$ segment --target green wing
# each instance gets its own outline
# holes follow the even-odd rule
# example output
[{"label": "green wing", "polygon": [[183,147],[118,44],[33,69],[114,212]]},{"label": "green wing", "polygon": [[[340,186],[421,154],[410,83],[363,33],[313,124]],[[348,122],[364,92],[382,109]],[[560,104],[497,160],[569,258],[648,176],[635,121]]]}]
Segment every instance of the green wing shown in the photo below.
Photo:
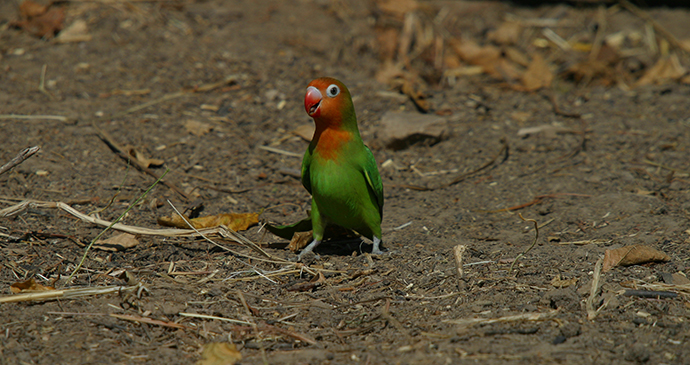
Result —
[{"label": "green wing", "polygon": [[383,190],[383,186],[378,169],[377,165],[372,153],[369,148],[365,146],[366,152],[366,160],[364,166],[364,173],[367,180],[368,187],[370,191],[376,198],[376,202],[378,206],[379,212],[381,217],[383,217],[383,207],[384,203]]},{"label": "green wing", "polygon": [[312,151],[311,145],[305,152],[302,163],[301,172],[301,178],[302,184],[310,194],[312,193],[310,175],[310,167],[312,159],[312,154],[311,149]]}]

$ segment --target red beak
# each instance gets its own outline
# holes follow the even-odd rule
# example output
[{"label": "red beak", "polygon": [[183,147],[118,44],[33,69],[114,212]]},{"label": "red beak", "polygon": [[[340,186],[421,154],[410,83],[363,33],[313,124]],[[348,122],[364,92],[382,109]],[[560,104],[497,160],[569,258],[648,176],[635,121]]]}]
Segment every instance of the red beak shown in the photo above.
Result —
[{"label": "red beak", "polygon": [[313,86],[308,86],[306,94],[304,104],[305,102],[305,109],[308,115],[314,118],[318,117],[320,114],[320,105],[323,98],[321,92],[317,88]]}]

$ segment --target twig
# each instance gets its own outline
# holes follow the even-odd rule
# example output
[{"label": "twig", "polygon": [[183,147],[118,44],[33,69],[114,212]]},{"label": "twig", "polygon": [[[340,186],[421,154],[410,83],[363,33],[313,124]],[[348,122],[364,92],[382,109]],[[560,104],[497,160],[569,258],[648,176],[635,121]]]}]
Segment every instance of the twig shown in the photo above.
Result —
[{"label": "twig", "polygon": [[130,315],[125,315],[112,313],[108,316],[116,318],[130,321],[135,322],[145,323],[155,325],[172,328],[192,330],[195,329],[181,324],[167,321],[162,321],[149,318],[145,317]]},{"label": "twig", "polygon": [[404,188],[421,191],[431,191],[446,188],[465,180],[469,177],[476,174],[481,171],[496,163],[496,162],[501,155],[505,154],[504,161],[509,157],[509,146],[506,138],[501,138],[500,142],[502,144],[501,148],[495,156],[490,160],[483,165],[478,168],[474,170],[460,175],[450,182],[436,187],[419,186],[415,185],[401,184],[383,184],[386,186]]},{"label": "twig", "polygon": [[40,119],[55,120],[62,121],[64,122],[68,120],[67,117],[55,115],[30,115],[8,114],[0,114],[0,120],[9,119]]},{"label": "twig", "polygon": [[454,256],[457,270],[458,278],[458,280],[462,278],[464,274],[463,263],[463,255],[467,248],[467,246],[465,245],[456,245],[453,249]]},{"label": "twig", "polygon": [[296,153],[287,151],[272,147],[268,146],[265,146],[261,145],[263,146],[258,146],[258,148],[271,152],[289,156],[294,157],[303,157],[303,154]]},{"label": "twig", "polygon": [[239,320],[228,318],[201,314],[191,313],[180,312],[179,315],[185,317],[199,318],[203,319],[218,320],[227,322],[240,324],[251,325],[251,323],[246,321]]},{"label": "twig", "polygon": [[530,247],[523,252],[518,255],[515,259],[511,265],[508,272],[512,272],[513,269],[518,260],[530,251],[536,245],[538,237],[539,237],[539,226],[536,220],[532,219],[526,219],[520,214],[522,213],[518,213],[518,216],[524,221],[529,222],[533,222],[535,231],[535,235],[534,240]]},{"label": "twig", "polygon": [[39,84],[38,89],[39,91],[48,96],[51,100],[55,100],[55,97],[45,89],[45,77],[47,69],[47,64],[43,64],[41,71]]},{"label": "twig", "polygon": [[40,150],[40,146],[33,146],[20,151],[18,155],[16,156],[10,161],[1,167],[0,168],[0,175],[8,171],[14,167],[24,162],[24,161],[32,156]]},{"label": "twig", "polygon": [[647,13],[640,9],[638,7],[626,0],[619,0],[620,5],[632,13],[648,22],[653,26],[655,30],[663,35],[673,46],[686,52],[690,52],[676,37]]},{"label": "twig", "polygon": [[59,299],[68,299],[86,296],[120,293],[133,292],[137,291],[142,285],[135,285],[133,286],[113,286],[103,287],[81,288],[54,290],[49,290],[45,291],[0,297],[0,303],[20,302],[29,301],[43,301]]},{"label": "twig", "polygon": [[442,322],[453,324],[468,326],[479,324],[484,324],[503,323],[519,321],[541,321],[553,318],[558,313],[558,309],[553,311],[541,313],[529,313],[507,316],[496,318],[472,318],[468,319],[446,320]]},{"label": "twig", "polygon": [[146,196],[158,183],[169,171],[167,168],[158,180],[157,180],[142,194],[131,204],[125,210],[122,214],[107,227],[98,234],[90,243],[85,250],[84,254],[81,260],[77,266],[73,271],[66,281],[68,284],[74,276],[81,268],[86,258],[89,251],[97,240],[116,224],[135,206],[142,200],[146,197]]},{"label": "twig", "polygon": [[101,140],[109,146],[111,150],[117,154],[122,159],[133,165],[139,170],[153,177],[158,180],[164,185],[171,189],[180,195],[185,201],[189,201],[189,196],[178,188],[175,185],[164,180],[161,180],[162,176],[160,176],[143,164],[137,159],[131,156],[127,153],[124,150],[111,136],[104,131],[100,129],[94,124],[92,125]]},{"label": "twig", "polygon": [[556,94],[552,91],[548,92],[548,97],[552,105],[553,110],[556,115],[559,115],[570,118],[581,118],[581,114],[579,113],[575,113],[563,111],[559,106],[558,100]]},{"label": "twig", "polygon": [[237,80],[237,75],[229,75],[221,81],[202,85],[190,90],[185,90],[167,94],[162,97],[139,105],[113,115],[113,118],[117,118],[143,109],[167,101],[198,92],[205,92],[213,90],[224,85],[228,84]]}]

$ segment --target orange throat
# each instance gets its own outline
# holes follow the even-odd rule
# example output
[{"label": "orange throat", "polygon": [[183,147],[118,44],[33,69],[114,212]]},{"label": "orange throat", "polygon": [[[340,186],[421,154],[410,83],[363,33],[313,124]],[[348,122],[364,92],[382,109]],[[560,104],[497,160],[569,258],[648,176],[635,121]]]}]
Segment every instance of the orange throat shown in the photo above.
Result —
[{"label": "orange throat", "polygon": [[320,128],[317,126],[313,139],[316,143],[314,150],[315,155],[318,155],[321,159],[332,160],[337,159],[343,152],[344,145],[352,139],[352,132],[341,129],[332,127]]}]

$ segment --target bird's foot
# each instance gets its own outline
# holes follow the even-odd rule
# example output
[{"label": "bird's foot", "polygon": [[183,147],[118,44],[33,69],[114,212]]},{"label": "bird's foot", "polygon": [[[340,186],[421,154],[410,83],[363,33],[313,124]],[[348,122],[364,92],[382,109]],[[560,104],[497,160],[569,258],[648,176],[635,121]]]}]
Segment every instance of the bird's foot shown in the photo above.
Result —
[{"label": "bird's foot", "polygon": [[381,242],[381,239],[377,237],[374,237],[373,241],[373,245],[372,254],[377,255],[381,255],[385,252],[380,249]]},{"label": "bird's foot", "polygon": [[[294,260],[294,261],[298,262],[302,262],[305,260],[302,260],[308,257],[306,256],[313,256],[313,259],[317,259],[315,260],[321,259],[319,255],[313,252],[313,249],[318,246],[321,242],[322,241],[314,239],[309,245],[305,247],[302,251]],[[289,260],[293,261],[293,259]]]}]

